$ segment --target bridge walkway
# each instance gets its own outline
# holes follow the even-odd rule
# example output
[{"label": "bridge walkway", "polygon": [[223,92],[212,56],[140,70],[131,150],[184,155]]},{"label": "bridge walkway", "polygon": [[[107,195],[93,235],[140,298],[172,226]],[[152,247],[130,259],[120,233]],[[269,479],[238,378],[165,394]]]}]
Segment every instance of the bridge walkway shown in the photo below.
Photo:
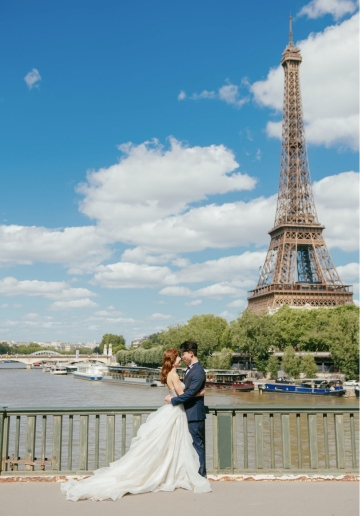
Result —
[{"label": "bridge walkway", "polygon": [[357,482],[332,481],[314,482],[284,481],[254,482],[212,482],[213,493],[198,495],[188,491],[178,490],[172,493],[166,492],[152,493],[141,495],[128,495],[120,500],[94,503],[89,501],[67,502],[61,493],[59,483],[34,482],[30,483],[22,482],[0,483],[1,514],[37,516],[39,512],[53,516],[117,516],[121,515],[132,516],[144,515],[149,516],[158,516],[163,513],[172,516],[194,515],[199,516],[218,516],[223,514],[227,516],[319,516],[323,514],[338,516],[354,516],[359,514],[359,487]]}]

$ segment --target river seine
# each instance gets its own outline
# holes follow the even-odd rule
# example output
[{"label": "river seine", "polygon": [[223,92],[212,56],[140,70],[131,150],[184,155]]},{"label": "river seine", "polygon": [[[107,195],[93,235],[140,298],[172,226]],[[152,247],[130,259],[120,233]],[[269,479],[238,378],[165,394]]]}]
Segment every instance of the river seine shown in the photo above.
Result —
[{"label": "river seine", "polygon": [[[15,407],[61,407],[132,406],[161,406],[167,393],[167,388],[117,384],[110,384],[106,382],[97,382],[74,379],[73,375],[55,376],[48,373],[43,373],[41,369],[26,370],[19,364],[12,363],[8,364],[0,364],[0,406]],[[355,398],[282,394],[284,393],[265,393],[261,394],[257,391],[248,393],[237,393],[230,391],[218,391],[207,389],[205,398],[207,406],[222,405],[240,406],[245,405],[275,405],[279,406],[290,405],[352,405],[356,403]]]},{"label": "river seine", "polygon": [[[0,364],[0,407],[27,409],[31,407],[47,408],[51,409],[57,407],[69,408],[74,407],[84,408],[91,407],[157,407],[163,405],[167,392],[166,388],[107,383],[75,379],[73,375],[59,376],[43,373],[41,369],[26,370],[19,363]],[[314,405],[318,406],[355,405],[357,400],[354,398],[283,394],[279,393],[265,393],[261,394],[257,391],[248,393],[237,393],[230,391],[219,391],[207,389],[205,399],[206,406],[213,407],[217,405],[244,406],[256,406],[273,405],[275,410],[284,406]],[[281,437],[281,429],[280,416],[274,417],[275,446],[275,464],[282,464]],[[213,465],[212,416],[208,417],[206,426],[207,464],[210,471]],[[248,417],[249,453],[249,467],[254,467],[255,462],[254,433],[254,415]],[[237,414],[237,451],[239,467],[244,467],[243,459],[244,455],[242,436],[242,416]],[[79,459],[79,417],[74,417],[73,467],[77,467]],[[103,416],[100,420],[100,466],[104,466],[106,441],[105,419]],[[301,419],[302,433],[302,445],[305,463],[309,461],[306,418],[304,414]],[[67,464],[67,447],[69,418],[65,416],[63,422],[63,443],[62,458],[63,464]],[[25,456],[26,418],[21,418],[19,457]],[[330,450],[330,464],[335,465],[335,450],[333,420],[329,420]],[[116,416],[117,439],[115,445],[115,458],[119,458],[121,454],[120,446],[121,416]],[[132,415],[126,418],[126,451],[129,447],[133,436]],[[36,427],[37,454],[41,453],[41,419],[39,415]],[[14,453],[15,425],[14,420],[10,426],[9,454]],[[93,468],[95,454],[94,439],[89,437],[89,465]],[[269,445],[269,417],[265,417],[263,422],[264,426],[264,447]],[[51,427],[52,417],[49,417],[46,449],[51,450]],[[322,440],[323,433],[321,417],[318,417],[319,448],[323,449]],[[89,427],[89,436],[94,436],[95,428],[95,416],[90,416]],[[292,444],[292,467],[296,467],[296,439]],[[296,435],[296,422],[293,414],[290,423],[292,435]],[[349,416],[345,422],[345,433],[349,435]],[[347,448],[351,448],[349,442],[346,436]],[[143,423],[146,419],[145,413],[142,418]],[[269,461],[269,453],[264,460]],[[347,456],[347,462],[351,461],[351,457]],[[356,415],[356,428],[359,419]]]}]

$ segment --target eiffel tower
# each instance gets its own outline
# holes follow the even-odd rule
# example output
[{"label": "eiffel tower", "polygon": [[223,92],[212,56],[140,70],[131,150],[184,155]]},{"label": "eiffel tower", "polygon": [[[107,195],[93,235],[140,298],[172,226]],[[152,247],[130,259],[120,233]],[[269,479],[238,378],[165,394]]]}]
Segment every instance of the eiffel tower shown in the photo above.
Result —
[{"label": "eiffel tower", "polygon": [[273,310],[285,305],[296,307],[332,307],[344,304],[352,304],[352,293],[349,285],[343,284],[333,263],[322,234],[324,226],[319,223],[313,196],[306,144],[299,75],[302,59],[299,48],[294,45],[292,34],[292,18],[290,15],[290,33],[289,42],[283,53],[281,62],[285,74],[282,128],[282,141],[279,188],[274,227],[269,232],[271,240],[264,265],[260,269],[260,277],[256,288],[248,293],[248,309],[258,312],[268,309]]}]

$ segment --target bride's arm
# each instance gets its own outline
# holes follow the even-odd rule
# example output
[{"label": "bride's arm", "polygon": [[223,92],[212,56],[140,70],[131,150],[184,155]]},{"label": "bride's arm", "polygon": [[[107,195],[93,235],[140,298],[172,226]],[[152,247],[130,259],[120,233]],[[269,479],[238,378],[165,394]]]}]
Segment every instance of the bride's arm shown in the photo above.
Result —
[{"label": "bride's arm", "polygon": [[[173,382],[174,388],[178,396],[182,394],[183,394],[184,391],[182,382],[181,382],[177,373],[176,373],[171,376],[172,383]],[[205,395],[205,389],[203,389],[194,397],[200,397]]]},{"label": "bride's arm", "polygon": [[183,385],[182,384],[177,373],[174,373],[171,378],[172,382],[173,382],[174,388],[178,396],[184,393]]}]

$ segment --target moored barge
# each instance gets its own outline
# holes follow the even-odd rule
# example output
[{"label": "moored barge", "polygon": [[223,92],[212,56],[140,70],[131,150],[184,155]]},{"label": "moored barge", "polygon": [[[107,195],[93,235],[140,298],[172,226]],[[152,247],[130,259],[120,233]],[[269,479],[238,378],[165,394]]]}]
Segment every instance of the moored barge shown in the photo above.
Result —
[{"label": "moored barge", "polygon": [[209,389],[230,390],[237,392],[249,392],[254,391],[254,383],[250,380],[245,380],[247,374],[229,371],[206,370],[206,378],[205,389]]},{"label": "moored barge", "polygon": [[120,365],[112,365],[114,366],[109,366],[108,371],[103,377],[103,381],[107,382],[125,384],[141,385],[154,387],[163,386],[160,381],[160,370],[158,369],[143,367],[135,365],[122,366]]},{"label": "moored barge", "polygon": [[295,384],[266,383],[259,386],[259,390],[265,392],[274,392],[290,394],[322,395],[331,396],[342,396],[345,394],[345,390],[341,385],[319,386],[321,385],[316,386],[316,383],[312,383],[312,385],[306,382],[301,382],[303,383]]}]

